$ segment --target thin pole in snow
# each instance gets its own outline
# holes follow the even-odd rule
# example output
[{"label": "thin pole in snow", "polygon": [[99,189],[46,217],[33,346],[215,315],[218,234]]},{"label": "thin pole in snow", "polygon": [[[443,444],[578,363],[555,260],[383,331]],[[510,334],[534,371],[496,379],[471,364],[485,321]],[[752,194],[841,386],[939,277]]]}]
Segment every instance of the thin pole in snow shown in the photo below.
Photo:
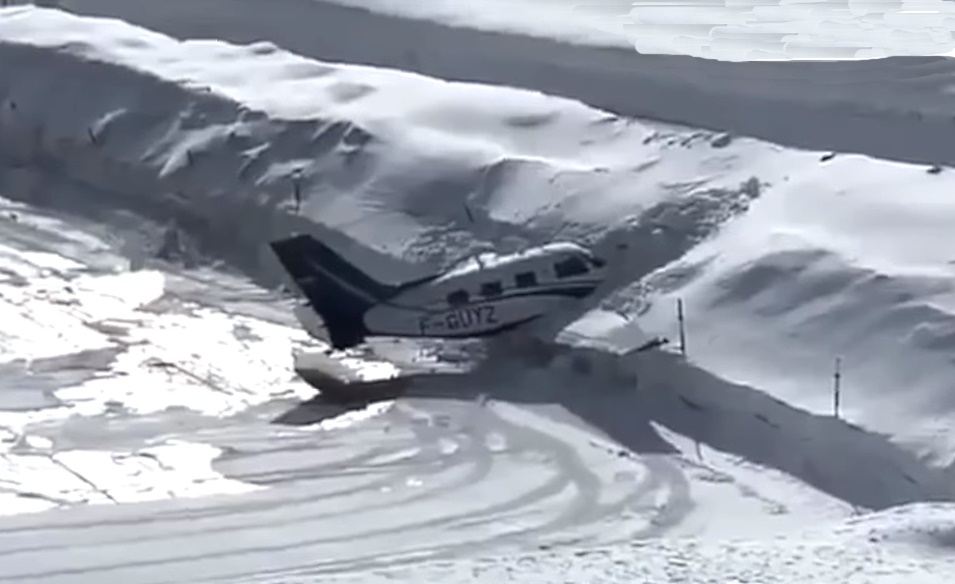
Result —
[{"label": "thin pole in snow", "polygon": [[838,419],[840,416],[840,410],[841,377],[842,377],[841,370],[841,358],[837,357],[835,361],[833,380],[833,398],[834,416]]},{"label": "thin pole in snow", "polygon": [[[468,204],[466,202],[462,205],[468,220],[472,225],[476,223],[475,218]],[[483,269],[484,265],[479,252],[473,256],[479,268],[479,269]]]},{"label": "thin pole in snow", "polygon": [[679,343],[681,354],[685,356],[686,354],[686,346],[685,323],[683,302],[682,298],[677,298],[677,312],[679,327]]},{"label": "thin pole in snow", "polygon": [[301,211],[302,198],[301,193],[301,169],[296,169],[293,173],[292,179],[293,189],[293,195],[295,206],[295,213],[299,214]]}]

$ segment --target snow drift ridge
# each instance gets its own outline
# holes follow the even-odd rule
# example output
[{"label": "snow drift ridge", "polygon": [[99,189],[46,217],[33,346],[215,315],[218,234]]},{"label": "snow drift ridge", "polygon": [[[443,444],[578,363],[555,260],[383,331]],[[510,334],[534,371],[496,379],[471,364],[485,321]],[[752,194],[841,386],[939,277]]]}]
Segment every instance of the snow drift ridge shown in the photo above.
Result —
[{"label": "snow drift ridge", "polygon": [[[375,261],[386,279],[400,267],[406,277],[411,264],[387,263],[388,256],[439,265],[474,244],[473,236],[514,247],[560,235],[597,238],[613,229],[633,229],[643,212],[662,216],[669,200],[684,208],[702,194],[707,212],[689,227],[694,242],[744,206],[751,197],[753,177],[737,172],[662,191],[639,188],[637,181],[670,165],[649,131],[573,102],[522,91],[444,83],[406,73],[320,63],[291,55],[266,44],[237,47],[210,41],[180,42],[113,21],[77,18],[52,10],[21,8],[0,11],[0,77],[2,148],[17,159],[43,163],[45,171],[85,182],[123,206],[162,220],[169,219],[252,274],[273,279],[278,273],[270,257],[262,257],[265,242],[291,230],[313,230],[352,249],[357,262]],[[494,110],[465,105],[493,90]],[[478,225],[466,222],[463,200],[478,217]],[[511,128],[504,142],[495,136],[495,128]],[[361,248],[355,240],[379,247],[376,254]],[[567,215],[577,215],[577,224],[565,225]]]},{"label": "snow drift ridge", "polygon": [[[582,34],[579,22],[557,23],[535,17],[539,11],[532,2],[503,9],[499,3],[426,3],[414,7],[402,2],[339,0],[275,0],[282,9],[228,0],[167,0],[157,3],[116,0],[71,0],[70,7],[83,13],[118,17],[182,38],[205,38],[212,27],[217,38],[243,43],[265,38],[296,53],[320,59],[398,68],[447,79],[520,87],[568,97],[621,115],[642,117],[758,138],[794,147],[860,154],[922,164],[955,164],[955,137],[950,86],[955,78],[955,60],[945,57],[902,57],[852,62],[774,62],[736,63],[679,56],[638,54],[622,35],[612,42],[609,34]],[[523,11],[525,15],[490,15],[491,11]],[[582,19],[565,8],[568,19]]]}]

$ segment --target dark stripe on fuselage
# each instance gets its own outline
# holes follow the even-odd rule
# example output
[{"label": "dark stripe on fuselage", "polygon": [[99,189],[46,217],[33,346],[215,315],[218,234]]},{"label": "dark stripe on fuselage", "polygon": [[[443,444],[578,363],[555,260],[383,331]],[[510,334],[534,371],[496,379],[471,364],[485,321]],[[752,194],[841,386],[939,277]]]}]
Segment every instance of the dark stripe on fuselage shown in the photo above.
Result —
[{"label": "dark stripe on fuselage", "polygon": [[582,299],[592,294],[598,285],[594,283],[578,284],[579,285],[553,288],[523,289],[515,289],[493,297],[483,297],[472,299],[465,303],[454,306],[443,304],[438,308],[431,306],[410,306],[400,303],[382,302],[378,304],[396,309],[417,312],[423,315],[435,315],[454,310],[466,309],[495,303],[516,298],[540,296],[562,296],[567,298]]},{"label": "dark stripe on fuselage", "polygon": [[436,312],[496,303],[516,298],[542,296],[560,296],[568,298],[581,299],[590,295],[597,289],[597,284],[588,283],[572,286],[529,289],[514,289],[497,296],[476,298],[456,306],[447,305]]},{"label": "dark stripe on fuselage", "polygon": [[583,298],[592,294],[599,284],[595,283],[581,283],[578,284],[555,287],[532,289],[517,289],[506,292],[500,296],[487,300],[494,300],[530,296],[544,296],[548,295],[563,296],[575,298]]},{"label": "dark stripe on fuselage", "polygon": [[476,331],[469,331],[463,330],[459,332],[446,331],[439,334],[415,333],[404,333],[397,335],[390,333],[379,333],[371,332],[372,335],[378,334],[382,336],[389,337],[399,336],[405,338],[429,338],[433,339],[450,338],[478,338],[491,336],[510,331],[534,321],[545,315],[535,315],[527,318],[502,325],[495,328]]},{"label": "dark stripe on fuselage", "polygon": [[[421,314],[424,318],[443,315],[451,312],[471,310],[483,306],[492,305],[499,301],[521,297],[548,296],[561,296],[578,299],[585,297],[592,293],[597,285],[592,284],[532,290],[515,290],[508,294],[454,306],[449,306],[438,309],[412,309]],[[493,328],[480,330],[466,329],[456,332],[444,329],[439,333],[432,334],[422,333],[405,334],[401,336],[435,338],[459,338],[492,336],[522,326],[546,315],[542,313]],[[388,337],[388,333],[379,333]]]}]

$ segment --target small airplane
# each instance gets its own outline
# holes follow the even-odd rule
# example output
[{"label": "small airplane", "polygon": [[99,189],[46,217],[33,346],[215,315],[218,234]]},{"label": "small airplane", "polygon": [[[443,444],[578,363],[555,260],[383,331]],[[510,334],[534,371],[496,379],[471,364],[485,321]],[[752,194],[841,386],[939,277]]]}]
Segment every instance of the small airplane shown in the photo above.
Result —
[{"label": "small airplane", "polygon": [[[503,255],[489,254],[474,257],[444,272],[398,285],[382,283],[360,270],[329,247],[310,235],[296,235],[270,244],[278,259],[307,300],[309,309],[317,313],[327,330],[323,338],[337,351],[355,347],[370,337],[457,338],[494,336],[527,325],[556,310],[593,294],[605,279],[606,262],[578,244],[561,242],[547,244],[517,253]],[[314,324],[309,325],[310,332],[315,332]]]},{"label": "small airplane", "polygon": [[[523,343],[550,344],[561,329],[591,307],[615,285],[610,263],[584,246],[569,242],[553,242],[510,254],[485,253],[461,261],[442,272],[400,284],[391,284],[378,281],[312,235],[299,234],[269,243],[271,248],[307,302],[295,308],[296,317],[310,335],[329,344],[331,349],[340,351],[359,347],[372,337],[388,337],[430,339],[518,339]],[[627,247],[621,244],[615,249],[623,250]]]}]

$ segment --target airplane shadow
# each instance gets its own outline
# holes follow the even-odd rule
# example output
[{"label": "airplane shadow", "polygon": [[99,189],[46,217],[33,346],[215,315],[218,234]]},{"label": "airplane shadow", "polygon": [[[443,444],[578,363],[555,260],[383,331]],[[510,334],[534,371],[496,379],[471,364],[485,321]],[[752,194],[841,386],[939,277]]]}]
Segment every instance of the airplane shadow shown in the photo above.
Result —
[{"label": "airplane shadow", "polygon": [[641,358],[639,385],[617,383],[545,369],[531,372],[502,368],[450,374],[437,373],[378,383],[374,388],[379,393],[353,397],[320,396],[295,406],[273,422],[307,426],[383,399],[439,399],[469,401],[488,399],[533,407],[563,408],[567,413],[627,449],[638,454],[674,454],[679,451],[656,431],[655,424],[708,447],[793,476],[825,493],[861,508],[878,509],[924,500],[955,501],[950,472],[929,466],[882,434],[867,431],[843,420],[798,409],[756,388],[722,379],[680,356],[664,351],[654,351]]},{"label": "airplane shadow", "polygon": [[417,374],[393,380],[359,384],[360,391],[326,393],[300,403],[274,419],[274,423],[301,426],[315,424],[354,410],[362,409],[377,401],[396,399],[409,400],[453,400],[467,402],[479,402],[487,399],[507,402],[518,405],[560,407],[587,426],[600,432],[630,451],[645,454],[670,454],[678,452],[676,448],[660,436],[651,424],[645,407],[641,407],[642,397],[633,388],[617,387],[607,388],[583,376],[555,379],[545,371],[537,380],[534,375],[508,375],[508,371],[479,370],[463,372]]}]

